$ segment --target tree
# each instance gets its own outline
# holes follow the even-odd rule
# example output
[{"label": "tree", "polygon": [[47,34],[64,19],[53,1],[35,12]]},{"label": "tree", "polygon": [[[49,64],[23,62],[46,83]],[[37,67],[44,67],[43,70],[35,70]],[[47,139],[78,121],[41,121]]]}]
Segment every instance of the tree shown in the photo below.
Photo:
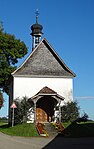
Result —
[{"label": "tree", "polygon": [[4,101],[2,92],[0,90],[0,110],[3,105],[3,103]]},{"label": "tree", "polygon": [[7,117],[0,117],[0,121],[5,123],[9,122],[8,121]]},{"label": "tree", "polygon": [[21,39],[16,39],[14,35],[11,35],[5,32],[4,31],[2,23],[0,23],[0,87],[2,90],[3,91],[7,93],[8,95],[9,91],[8,93],[9,89],[9,81],[11,74],[16,68],[16,64],[18,63],[18,59],[22,58],[23,57],[27,54],[27,48],[24,42],[22,41],[19,40]]},{"label": "tree", "polygon": [[65,105],[63,106],[61,110],[62,116],[62,121],[65,122],[71,121],[71,122],[77,119],[79,116],[80,115],[79,110],[80,109],[76,101],[72,102],[69,102]]},{"label": "tree", "polygon": [[3,26],[3,22],[1,20],[0,23],[0,31],[3,31],[4,30]]},{"label": "tree", "polygon": [[84,122],[88,121],[89,116],[88,115],[88,114],[84,112],[83,116],[82,117],[82,118]]},{"label": "tree", "polygon": [[27,97],[26,96],[21,99],[19,99],[19,98],[15,100],[15,101],[17,108],[15,110],[15,124],[22,123],[23,122],[27,122],[29,116],[32,110],[34,105],[33,106],[33,102],[30,101],[30,103]]},{"label": "tree", "polygon": [[87,113],[84,112],[83,116],[76,119],[74,122],[87,122],[89,117]]}]

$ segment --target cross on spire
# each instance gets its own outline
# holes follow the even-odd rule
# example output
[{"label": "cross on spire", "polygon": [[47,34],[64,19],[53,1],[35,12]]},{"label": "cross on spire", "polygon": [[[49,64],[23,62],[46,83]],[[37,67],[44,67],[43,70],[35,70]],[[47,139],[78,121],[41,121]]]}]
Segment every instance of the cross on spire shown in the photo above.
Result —
[{"label": "cross on spire", "polygon": [[39,10],[37,8],[35,13],[36,15],[36,23],[38,23],[38,22]]},{"label": "cross on spire", "polygon": [[39,12],[37,8],[35,12],[36,18],[36,23],[31,26],[32,34],[31,32],[32,38],[32,50],[39,44],[42,34],[43,34],[42,31],[43,28],[42,25],[39,24],[38,21]]}]

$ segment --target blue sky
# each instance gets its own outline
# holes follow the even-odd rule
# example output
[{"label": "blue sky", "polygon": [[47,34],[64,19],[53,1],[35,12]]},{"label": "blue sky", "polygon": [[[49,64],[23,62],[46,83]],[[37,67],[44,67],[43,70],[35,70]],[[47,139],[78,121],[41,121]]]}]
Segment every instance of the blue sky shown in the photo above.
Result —
[{"label": "blue sky", "polygon": [[[43,25],[43,37],[45,37],[56,51],[63,60],[68,66],[71,70],[75,72],[77,76],[74,80],[74,97],[89,97],[87,98],[75,98],[78,102],[79,105],[81,109],[81,113],[85,112],[88,113],[89,117],[93,119],[94,119],[94,98],[91,99],[91,97],[94,97],[94,42],[94,0],[44,0],[0,0],[0,21],[3,21],[4,26],[4,30],[8,33],[13,34],[18,38],[25,42],[28,48],[28,53],[26,56],[26,58],[31,51],[31,43],[32,41],[30,36],[31,30],[30,28],[33,23],[35,23],[35,11],[38,7],[40,13],[39,18],[39,23]],[[8,111],[8,97],[4,94],[5,101],[5,105],[0,112],[0,116],[6,116]],[[18,65],[20,65],[24,59],[24,58],[20,60]]]}]

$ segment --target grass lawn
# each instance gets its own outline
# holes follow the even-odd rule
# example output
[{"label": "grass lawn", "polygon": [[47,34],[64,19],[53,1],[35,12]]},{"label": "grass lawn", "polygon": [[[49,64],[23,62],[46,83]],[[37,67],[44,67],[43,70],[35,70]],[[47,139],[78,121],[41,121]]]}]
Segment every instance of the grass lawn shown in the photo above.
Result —
[{"label": "grass lawn", "polygon": [[71,123],[72,122],[64,122],[63,124],[66,129]]},{"label": "grass lawn", "polygon": [[0,122],[0,126],[5,125],[6,125],[8,124],[4,122]]},{"label": "grass lawn", "polygon": [[6,124],[0,126],[0,131],[6,134],[14,136],[21,136],[30,137],[35,136],[39,136],[39,135],[34,124],[20,124],[13,127],[8,127],[8,125],[4,125]]},{"label": "grass lawn", "polygon": [[[70,123],[63,123],[63,124],[65,128],[65,130],[61,133],[57,136],[66,137],[76,138],[81,137],[94,137],[94,122],[77,123],[72,123],[68,122]],[[19,136],[30,137],[39,136],[39,135],[34,124],[23,124],[17,125],[13,127],[8,127],[8,125],[0,122],[0,131],[6,134],[13,136]]]}]

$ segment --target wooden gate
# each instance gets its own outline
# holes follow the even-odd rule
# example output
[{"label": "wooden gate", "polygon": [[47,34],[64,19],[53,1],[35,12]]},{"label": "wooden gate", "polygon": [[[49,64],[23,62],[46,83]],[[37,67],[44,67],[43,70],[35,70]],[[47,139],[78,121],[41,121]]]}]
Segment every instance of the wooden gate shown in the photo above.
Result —
[{"label": "wooden gate", "polygon": [[39,122],[47,122],[47,113],[43,110],[40,108],[36,108],[36,121]]}]

